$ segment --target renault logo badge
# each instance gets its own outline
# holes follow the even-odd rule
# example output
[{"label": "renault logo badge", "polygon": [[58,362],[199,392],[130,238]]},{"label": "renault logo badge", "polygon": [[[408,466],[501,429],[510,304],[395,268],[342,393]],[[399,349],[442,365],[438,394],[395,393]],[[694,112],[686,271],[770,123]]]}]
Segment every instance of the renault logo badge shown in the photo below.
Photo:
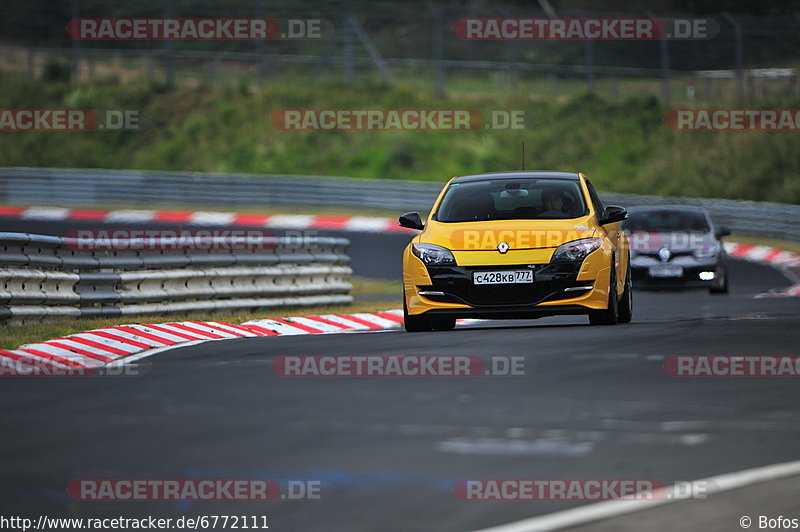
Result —
[{"label": "renault logo badge", "polygon": [[503,241],[498,244],[497,249],[501,254],[505,254],[509,249],[509,245],[507,242]]}]

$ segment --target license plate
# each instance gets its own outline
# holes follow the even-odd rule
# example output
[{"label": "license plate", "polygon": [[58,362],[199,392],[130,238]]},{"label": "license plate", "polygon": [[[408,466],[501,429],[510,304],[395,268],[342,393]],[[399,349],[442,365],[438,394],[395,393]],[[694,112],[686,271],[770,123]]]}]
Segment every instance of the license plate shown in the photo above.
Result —
[{"label": "license plate", "polygon": [[489,271],[473,272],[473,282],[475,285],[496,284],[510,284],[533,283],[533,272],[530,270],[520,270],[516,271]]},{"label": "license plate", "polygon": [[683,275],[683,267],[676,265],[667,264],[663,264],[650,267],[649,272],[650,276],[653,277],[665,278],[682,277]]}]

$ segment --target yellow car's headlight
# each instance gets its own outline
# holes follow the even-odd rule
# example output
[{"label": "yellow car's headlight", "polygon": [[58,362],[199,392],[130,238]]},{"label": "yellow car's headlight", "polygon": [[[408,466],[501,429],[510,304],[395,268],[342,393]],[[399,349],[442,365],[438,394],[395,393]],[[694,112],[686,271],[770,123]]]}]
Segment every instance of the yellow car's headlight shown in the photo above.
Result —
[{"label": "yellow car's headlight", "polygon": [[592,252],[598,249],[602,244],[601,238],[587,238],[565,243],[558,247],[551,258],[551,262],[574,262],[581,261]]},{"label": "yellow car's headlight", "polygon": [[455,266],[456,264],[454,257],[450,251],[443,247],[430,244],[412,244],[412,253],[420,259],[427,266]]}]

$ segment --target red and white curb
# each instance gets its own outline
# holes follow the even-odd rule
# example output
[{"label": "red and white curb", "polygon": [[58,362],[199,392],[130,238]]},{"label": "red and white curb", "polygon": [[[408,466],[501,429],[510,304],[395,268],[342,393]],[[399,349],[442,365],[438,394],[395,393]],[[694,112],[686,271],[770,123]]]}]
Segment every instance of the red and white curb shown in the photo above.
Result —
[{"label": "red and white curb", "polygon": [[730,257],[769,265],[783,271],[795,284],[781,291],[760,294],[756,297],[800,296],[800,256],[792,252],[761,245],[747,244],[740,244],[733,242],[724,242],[725,249]]},{"label": "red and white curb", "polygon": [[269,214],[199,211],[165,211],[126,209],[122,210],[99,210],[38,206],[23,207],[9,206],[0,206],[0,216],[22,220],[49,221],[92,221],[100,224],[111,223],[168,223],[198,226],[240,226],[303,230],[329,230],[359,232],[414,232],[412,230],[398,226],[396,219],[380,217],[360,216],[335,216],[292,214]]},{"label": "red and white curb", "polygon": [[[253,320],[238,325],[214,321],[190,321],[155,324],[135,324],[115,326],[83,332],[38,343],[26,344],[12,350],[0,350],[0,375],[16,374],[29,375],[64,373],[73,370],[101,368],[106,365],[123,363],[174,347],[179,347],[203,342],[250,337],[317,334],[396,329],[401,327],[403,322],[402,310],[394,309],[381,312],[293,317]],[[772,265],[783,270],[793,279],[797,279],[800,268],[800,256],[788,251],[757,245],[746,245],[729,242],[724,245],[730,257]],[[761,294],[760,297],[800,295],[800,283],[778,293]],[[466,319],[457,321],[459,325],[471,324],[482,320]]]},{"label": "red and white curb", "polygon": [[137,324],[113,326],[84,332],[42,342],[23,345],[13,350],[0,350],[0,375],[39,375],[78,374],[83,370],[97,369],[109,364],[118,364],[142,358],[169,348],[195,344],[207,341],[224,340],[250,337],[319,334],[392,329],[401,328],[403,321],[403,310],[396,309],[382,312],[293,317],[253,320],[238,325],[214,321],[190,321],[155,324]]}]

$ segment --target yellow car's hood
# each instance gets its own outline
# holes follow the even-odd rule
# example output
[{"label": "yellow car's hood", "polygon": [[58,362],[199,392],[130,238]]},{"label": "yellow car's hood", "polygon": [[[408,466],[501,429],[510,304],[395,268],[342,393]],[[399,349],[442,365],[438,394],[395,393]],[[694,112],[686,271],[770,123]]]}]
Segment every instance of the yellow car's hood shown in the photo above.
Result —
[{"label": "yellow car's hood", "polygon": [[500,243],[505,241],[510,251],[532,249],[555,248],[564,243],[593,236],[596,228],[590,223],[591,215],[580,218],[565,220],[503,220],[454,223],[442,223],[430,220],[423,233],[420,234],[417,241],[442,246],[453,251],[482,251],[497,250]]}]

